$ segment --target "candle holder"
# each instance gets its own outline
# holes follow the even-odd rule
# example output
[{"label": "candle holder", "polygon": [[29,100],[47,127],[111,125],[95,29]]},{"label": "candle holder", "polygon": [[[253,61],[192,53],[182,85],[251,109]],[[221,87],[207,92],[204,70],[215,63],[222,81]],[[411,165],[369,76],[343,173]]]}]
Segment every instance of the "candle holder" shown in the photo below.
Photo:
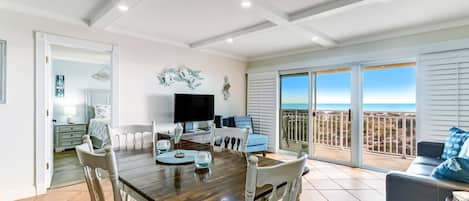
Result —
[{"label": "candle holder", "polygon": [[183,128],[181,124],[182,123],[177,123],[177,125],[174,131],[174,133],[173,140],[176,151],[175,156],[175,158],[184,158],[185,156],[185,154],[181,151],[180,147],[181,148],[180,142],[183,132]]}]

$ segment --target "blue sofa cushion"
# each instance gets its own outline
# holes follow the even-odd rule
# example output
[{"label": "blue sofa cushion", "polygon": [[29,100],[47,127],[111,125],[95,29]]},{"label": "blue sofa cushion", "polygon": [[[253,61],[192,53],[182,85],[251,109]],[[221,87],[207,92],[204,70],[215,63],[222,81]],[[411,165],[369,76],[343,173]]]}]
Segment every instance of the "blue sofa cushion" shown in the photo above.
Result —
[{"label": "blue sofa cushion", "polygon": [[235,126],[238,128],[249,128],[249,133],[252,134],[253,132],[252,118],[249,116],[235,116],[234,118]]},{"label": "blue sofa cushion", "polygon": [[465,132],[466,131],[454,127],[450,129],[450,132],[447,138],[445,143],[443,152],[441,156],[441,158],[445,160],[454,157],[458,156],[462,146],[463,146],[464,142],[469,138],[469,133]]},{"label": "blue sofa cushion", "polygon": [[457,158],[451,158],[442,163],[434,169],[432,173],[432,177],[439,179],[441,179],[453,181],[457,181],[465,183],[469,183],[469,159],[456,157]]},{"label": "blue sofa cushion", "polygon": [[247,153],[259,152],[266,151],[267,149],[267,144],[264,144],[262,145],[248,146],[245,151]]},{"label": "blue sofa cushion", "polygon": [[250,134],[248,137],[248,142],[247,146],[263,145],[268,143],[268,136],[259,134]]}]

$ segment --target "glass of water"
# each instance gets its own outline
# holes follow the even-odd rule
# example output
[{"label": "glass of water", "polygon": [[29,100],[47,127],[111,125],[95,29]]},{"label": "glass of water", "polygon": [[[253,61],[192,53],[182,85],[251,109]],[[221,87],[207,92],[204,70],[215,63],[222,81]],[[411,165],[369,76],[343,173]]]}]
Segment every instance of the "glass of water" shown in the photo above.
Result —
[{"label": "glass of water", "polygon": [[199,151],[194,157],[194,162],[197,169],[203,169],[210,168],[211,160],[212,162],[212,157],[210,153],[211,152],[203,151]]},{"label": "glass of water", "polygon": [[169,151],[171,144],[169,140],[161,140],[157,141],[156,146],[156,150],[157,148],[158,153],[164,153]]}]

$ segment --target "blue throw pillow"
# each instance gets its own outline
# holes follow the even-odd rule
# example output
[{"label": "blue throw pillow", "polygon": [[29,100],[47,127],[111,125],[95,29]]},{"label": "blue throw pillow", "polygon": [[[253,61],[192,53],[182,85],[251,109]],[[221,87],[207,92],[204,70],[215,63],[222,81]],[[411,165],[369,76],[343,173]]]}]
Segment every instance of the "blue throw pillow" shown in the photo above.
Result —
[{"label": "blue throw pillow", "polygon": [[432,177],[439,179],[441,179],[461,182],[465,183],[469,183],[469,159],[456,157],[457,158],[451,158],[445,161],[435,168],[432,173]]},{"label": "blue throw pillow", "polygon": [[445,160],[454,157],[458,156],[459,153],[464,143],[469,137],[469,133],[465,132],[466,131],[454,127],[450,129],[450,132],[447,138],[445,143],[443,152],[441,156],[441,158]]},{"label": "blue throw pillow", "polygon": [[469,147],[469,137],[464,143],[458,155],[458,157],[463,158],[469,158],[469,153],[468,155]]}]

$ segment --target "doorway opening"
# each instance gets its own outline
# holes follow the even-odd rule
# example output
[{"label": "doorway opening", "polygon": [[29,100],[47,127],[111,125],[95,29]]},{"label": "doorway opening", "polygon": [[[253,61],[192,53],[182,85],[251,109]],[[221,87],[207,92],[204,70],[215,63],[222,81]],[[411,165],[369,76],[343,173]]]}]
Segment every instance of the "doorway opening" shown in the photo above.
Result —
[{"label": "doorway opening", "polygon": [[[110,115],[111,95],[111,56],[109,52],[101,52],[71,48],[55,45],[51,45],[51,73],[52,82],[51,86],[53,103],[52,107],[53,137],[53,143],[54,155],[52,159],[53,169],[53,175],[51,181],[51,188],[57,188],[83,182],[84,178],[82,170],[75,152],[75,146],[82,144],[82,139],[85,134],[96,134],[96,120],[109,124],[111,119]],[[110,109],[97,114],[94,112],[96,107]]]},{"label": "doorway opening", "polygon": [[57,188],[85,181],[83,174],[74,150],[75,146],[81,144],[83,135],[100,135],[94,131],[99,130],[99,126],[104,127],[108,124],[118,127],[118,90],[117,86],[118,72],[118,48],[114,45],[37,32],[36,34],[36,160],[35,183],[37,194],[45,193],[50,188]]}]

